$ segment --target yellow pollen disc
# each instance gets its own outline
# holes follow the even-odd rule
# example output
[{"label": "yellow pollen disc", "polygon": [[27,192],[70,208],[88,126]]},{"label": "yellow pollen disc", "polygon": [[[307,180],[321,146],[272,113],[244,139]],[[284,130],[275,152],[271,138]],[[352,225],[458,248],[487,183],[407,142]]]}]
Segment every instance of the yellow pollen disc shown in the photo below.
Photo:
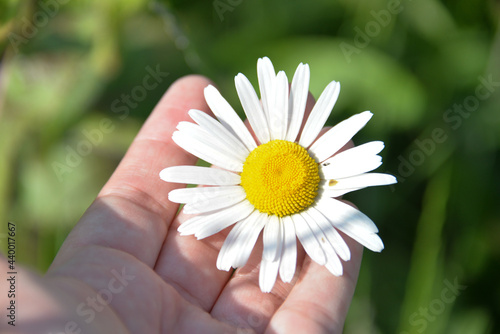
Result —
[{"label": "yellow pollen disc", "polygon": [[281,217],[299,212],[307,208],[313,203],[316,196],[320,179],[319,175],[318,166],[314,159],[310,157],[306,149],[295,143],[283,140],[274,140],[259,146],[251,152],[245,161],[241,175],[241,185],[244,189],[248,200],[261,212]]}]

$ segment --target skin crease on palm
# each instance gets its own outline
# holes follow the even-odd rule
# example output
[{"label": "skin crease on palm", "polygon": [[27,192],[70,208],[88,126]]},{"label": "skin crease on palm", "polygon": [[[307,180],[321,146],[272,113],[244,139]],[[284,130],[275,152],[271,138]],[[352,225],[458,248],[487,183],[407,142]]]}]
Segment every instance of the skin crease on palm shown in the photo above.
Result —
[{"label": "skin crease on palm", "polygon": [[[198,240],[192,236],[180,236],[176,229],[189,216],[181,213],[177,215],[178,205],[167,200],[170,190],[183,186],[161,181],[158,176],[159,171],[168,166],[195,164],[196,158],[179,147],[170,138],[178,122],[191,120],[187,113],[189,109],[198,109],[212,115],[204,99],[203,90],[210,82],[202,76],[187,76],[176,81],[165,94],[145,123],[118,167],[97,197],[68,236],[47,273],[43,276],[18,267],[17,319],[15,328],[1,321],[1,333],[293,333],[341,333],[357,280],[362,254],[362,246],[343,234],[351,252],[351,260],[343,263],[344,275],[336,278],[325,268],[311,261],[299,244],[296,274],[291,284],[284,284],[278,278],[271,293],[262,293],[259,288],[259,267],[262,251],[262,242],[258,241],[247,265],[232,272],[219,271],[216,267],[218,252],[230,228],[209,238]],[[7,261],[4,257],[0,262],[1,272],[7,272]],[[312,109],[315,100],[309,95],[307,113]],[[2,293],[2,305],[8,305],[7,295]]]}]

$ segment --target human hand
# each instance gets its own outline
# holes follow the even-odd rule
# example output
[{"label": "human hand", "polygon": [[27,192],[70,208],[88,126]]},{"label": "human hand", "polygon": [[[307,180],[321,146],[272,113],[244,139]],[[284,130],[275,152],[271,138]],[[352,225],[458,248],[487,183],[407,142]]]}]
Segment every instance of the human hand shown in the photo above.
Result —
[{"label": "human hand", "polygon": [[[219,271],[215,265],[219,250],[227,233],[221,233],[199,241],[193,237],[180,236],[176,228],[189,217],[182,213],[177,214],[178,204],[168,201],[168,193],[180,185],[163,182],[158,178],[159,171],[168,166],[195,164],[196,158],[179,147],[172,141],[171,136],[179,121],[188,120],[188,109],[197,109],[210,113],[203,96],[203,89],[210,83],[200,76],[189,76],[175,82],[159,103],[142,128],[115,172],[65,241],[53,263],[44,277],[20,271],[19,319],[15,329],[25,333],[232,333],[238,332],[297,333],[341,333],[356,283],[362,254],[362,247],[347,236],[343,236],[351,251],[351,260],[343,264],[344,275],[336,278],[324,267],[310,260],[299,245],[296,276],[290,285],[277,281],[271,293],[265,294],[259,290],[259,267],[263,244],[258,242],[247,265],[232,272]],[[308,111],[313,106],[310,100]]]}]

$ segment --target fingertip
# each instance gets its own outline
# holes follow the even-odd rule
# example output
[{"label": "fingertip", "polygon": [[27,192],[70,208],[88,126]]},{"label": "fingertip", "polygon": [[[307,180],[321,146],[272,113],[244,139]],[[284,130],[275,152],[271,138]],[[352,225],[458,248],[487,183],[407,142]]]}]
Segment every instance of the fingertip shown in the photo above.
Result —
[{"label": "fingertip", "polygon": [[190,88],[203,90],[207,85],[213,85],[213,82],[205,76],[197,74],[190,74],[179,78],[174,81],[168,90],[175,89],[181,89]]}]

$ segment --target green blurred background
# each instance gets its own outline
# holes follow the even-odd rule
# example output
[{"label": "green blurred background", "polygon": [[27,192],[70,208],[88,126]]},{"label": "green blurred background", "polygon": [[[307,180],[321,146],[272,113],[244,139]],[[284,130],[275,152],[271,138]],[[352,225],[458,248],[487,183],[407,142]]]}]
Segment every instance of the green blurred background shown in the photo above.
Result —
[{"label": "green blurred background", "polygon": [[[263,0],[168,1],[130,0],[52,0],[30,1],[0,0],[0,212],[2,252],[6,251],[7,220],[17,224],[18,261],[42,272],[48,268],[63,240],[113,171],[146,117],[173,80],[190,73],[201,73],[213,79],[227,99],[241,112],[232,80],[239,71],[245,73],[256,87],[256,58],[269,55],[277,70],[286,70],[290,79],[299,62],[308,62],[311,69],[311,91],[316,98],[331,79],[342,83],[341,96],[328,122],[332,124],[364,110],[371,110],[376,116],[354,139],[359,143],[374,140],[385,140],[384,165],[379,169],[397,175],[400,183],[393,187],[371,188],[347,196],[376,222],[386,246],[381,255],[365,251],[358,287],[345,325],[345,333],[500,333],[500,303],[499,266],[500,248],[500,107],[500,2],[492,0],[402,1],[362,0],[317,1]],[[155,69],[165,74],[152,86],[146,89],[142,80]],[[110,126],[103,130],[103,120]]]}]

